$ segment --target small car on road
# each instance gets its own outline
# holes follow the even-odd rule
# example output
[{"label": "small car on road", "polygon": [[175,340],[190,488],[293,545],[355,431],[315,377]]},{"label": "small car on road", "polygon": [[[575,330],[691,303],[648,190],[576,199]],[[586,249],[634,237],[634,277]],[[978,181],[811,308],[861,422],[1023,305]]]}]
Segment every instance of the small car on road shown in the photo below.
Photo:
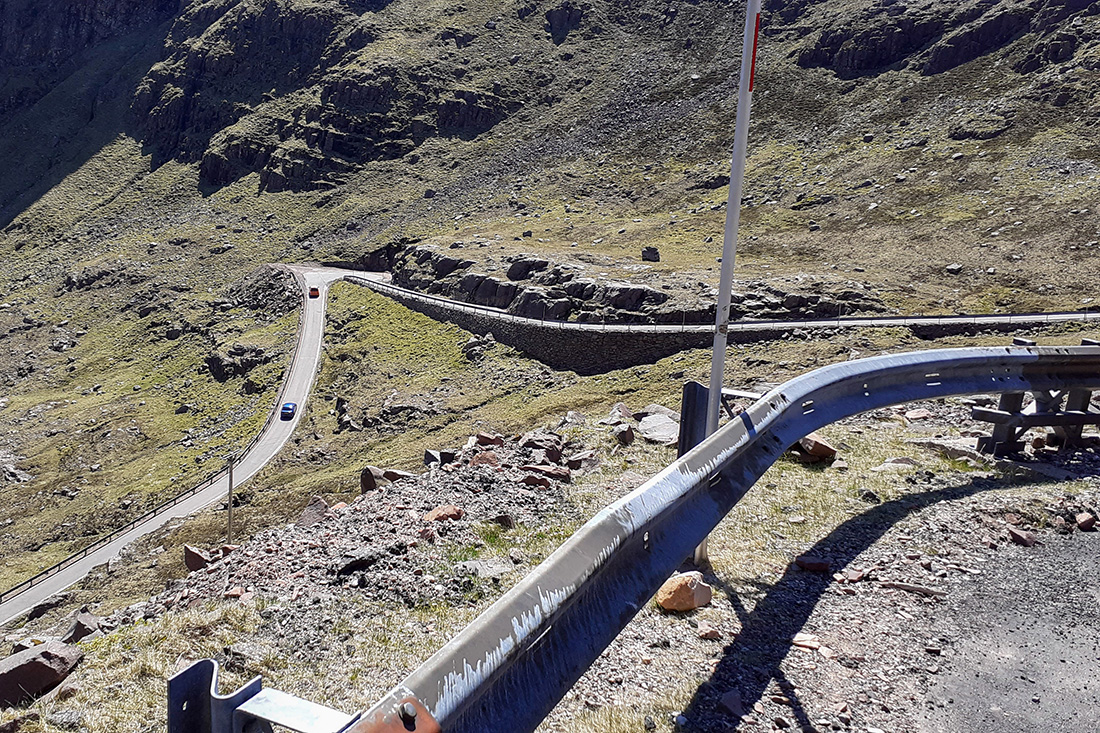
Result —
[{"label": "small car on road", "polygon": [[280,420],[289,420],[293,418],[296,412],[297,404],[293,402],[288,402],[283,404],[280,410]]},{"label": "small car on road", "polygon": [[319,298],[319,287],[309,287],[309,298]]}]

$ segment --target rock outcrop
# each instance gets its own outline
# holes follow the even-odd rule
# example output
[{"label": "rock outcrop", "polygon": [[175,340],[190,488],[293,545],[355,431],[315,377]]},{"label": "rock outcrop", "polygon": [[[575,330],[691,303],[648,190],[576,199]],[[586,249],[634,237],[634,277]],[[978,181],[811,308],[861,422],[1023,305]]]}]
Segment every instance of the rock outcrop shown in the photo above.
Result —
[{"label": "rock outcrop", "polygon": [[[675,290],[589,276],[581,264],[555,262],[537,255],[515,255],[502,264],[503,276],[483,271],[483,266],[473,259],[461,258],[432,246],[422,245],[407,248],[393,258],[393,284],[412,290],[499,309],[527,318],[615,323],[692,323],[713,321],[713,302],[705,305],[684,283],[681,289],[685,297],[675,300],[671,294]],[[887,308],[875,294],[853,284],[820,291],[790,292],[770,282],[753,281],[736,283],[741,292],[735,293],[730,316],[737,318],[792,319],[833,317],[843,314],[887,312]]]},{"label": "rock outcrop", "polygon": [[244,375],[256,367],[268,362],[271,358],[262,347],[238,344],[234,344],[226,353],[215,352],[208,356],[206,360],[207,367],[214,378],[220,382],[225,382],[232,378]]},{"label": "rock outcrop", "polygon": [[233,284],[227,291],[227,297],[236,303],[253,311],[265,313],[273,320],[286,314],[302,304],[302,290],[293,274],[287,269],[274,265],[262,265],[254,270],[243,280]]},{"label": "rock outcrop", "polygon": [[180,5],[178,0],[52,0],[46,3],[35,0],[7,0],[0,4],[0,67],[6,70],[0,86],[0,121],[16,109],[33,103],[48,93],[52,86],[71,70],[71,62],[81,52],[102,42],[157,25],[172,17]]},{"label": "rock outcrop", "polygon": [[915,5],[891,0],[875,4],[857,13],[833,15],[812,42],[797,53],[797,63],[804,67],[827,67],[844,79],[881,73],[887,70],[909,67],[924,75],[940,74],[991,53],[1031,32],[1041,39],[1015,66],[1017,71],[1028,73],[1050,63],[1057,63],[1070,57],[1077,46],[1077,37],[1063,27],[1063,22],[1072,15],[1090,13],[1094,4],[1087,0],[1033,0],[1021,3],[970,2]]},{"label": "rock outcrop", "polygon": [[[368,14],[342,3],[306,3],[269,0],[257,3],[232,2],[192,4],[177,19],[166,41],[165,62],[150,69],[134,96],[131,115],[149,143],[164,156],[199,162],[202,180],[211,185],[224,185],[250,173],[259,173],[261,189],[270,191],[329,188],[370,160],[400,158],[431,137],[473,137],[493,127],[523,105],[510,85],[497,82],[482,86],[459,80],[466,75],[457,60],[411,61],[370,53],[380,33]],[[464,47],[476,41],[477,34],[445,29],[438,39]]]}]

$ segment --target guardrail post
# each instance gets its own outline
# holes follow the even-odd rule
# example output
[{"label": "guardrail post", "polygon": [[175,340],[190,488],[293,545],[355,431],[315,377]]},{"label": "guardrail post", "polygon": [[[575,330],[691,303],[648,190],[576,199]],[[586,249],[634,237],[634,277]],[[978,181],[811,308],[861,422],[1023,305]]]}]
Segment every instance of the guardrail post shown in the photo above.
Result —
[{"label": "guardrail post", "polygon": [[[1083,432],[1084,424],[1077,425],[1054,426],[1054,433],[1061,442],[1062,446],[1078,448],[1083,446]],[[1083,414],[1088,412],[1092,397],[1091,390],[1070,389],[1065,406],[1066,412],[1079,412]]]},{"label": "guardrail post", "polygon": [[678,449],[677,454],[680,458],[706,438],[706,424],[708,388],[696,381],[689,381],[684,384],[682,392],[681,414],[679,426]]},{"label": "guardrail post", "polygon": [[227,508],[228,516],[227,539],[227,544],[232,544],[233,540],[233,474],[234,456],[231,455],[228,459],[228,497]]},{"label": "guardrail post", "polygon": [[[707,437],[707,423],[709,395],[709,388],[695,381],[689,381],[684,384],[682,392],[681,415],[679,427],[678,448],[678,458],[683,456]],[[705,537],[695,549],[691,561],[697,566],[705,565],[708,561],[708,541]]]}]

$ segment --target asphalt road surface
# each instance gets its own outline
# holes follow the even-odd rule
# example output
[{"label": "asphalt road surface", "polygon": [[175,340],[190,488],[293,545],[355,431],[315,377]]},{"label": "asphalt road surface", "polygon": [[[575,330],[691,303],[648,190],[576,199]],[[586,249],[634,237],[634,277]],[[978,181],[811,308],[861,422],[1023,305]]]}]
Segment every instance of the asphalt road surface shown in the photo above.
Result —
[{"label": "asphalt road surface", "polygon": [[1100,534],[1079,533],[1072,537],[1051,534],[1042,544],[1024,551],[1015,547],[1003,548],[1001,562],[989,564],[984,580],[948,603],[945,627],[959,638],[952,657],[944,661],[945,670],[931,690],[919,731],[923,733],[1029,733],[1039,731],[1100,731],[1100,587],[1095,570],[1100,559]]}]

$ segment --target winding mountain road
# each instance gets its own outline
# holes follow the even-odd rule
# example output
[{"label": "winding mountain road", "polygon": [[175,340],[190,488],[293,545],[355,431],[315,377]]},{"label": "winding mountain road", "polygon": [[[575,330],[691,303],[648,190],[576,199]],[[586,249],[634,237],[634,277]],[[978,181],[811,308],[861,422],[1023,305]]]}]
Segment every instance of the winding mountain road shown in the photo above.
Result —
[{"label": "winding mountain road", "polygon": [[[278,403],[297,402],[300,407],[292,420],[282,421],[273,414],[254,443],[235,465],[234,476],[236,484],[245,483],[277,455],[296,428],[319,366],[322,348],[328,288],[335,282],[346,279],[385,293],[390,292],[408,299],[430,301],[454,310],[474,310],[500,320],[533,321],[498,309],[471,305],[406,290],[389,284],[389,275],[309,265],[290,265],[303,290],[304,303],[297,343]],[[86,576],[91,569],[116,557],[125,546],[176,518],[190,515],[227,495],[229,478],[223,473],[211,485],[148,519],[96,549],[0,603],[0,625],[5,624]],[[1039,325],[1044,323],[1099,320],[1100,313],[1053,313],[1044,314],[923,317],[887,317],[792,321],[739,322],[730,325],[730,331],[773,331],[777,329],[965,324],[986,325]],[[713,324],[657,325],[635,324],[623,325],[567,322],[554,325],[563,330],[592,330],[658,333],[713,332]],[[310,287],[319,288],[320,298],[308,298]]]},{"label": "winding mountain road", "polygon": [[[270,419],[251,448],[234,465],[235,484],[243,484],[258,472],[277,455],[294,431],[301,416],[319,366],[323,337],[328,286],[352,273],[338,269],[295,265],[291,267],[303,290],[304,306],[300,321],[298,340],[275,412],[283,402],[297,402],[299,408],[292,420]],[[117,557],[124,547],[175,518],[189,515],[227,496],[228,476],[224,473],[208,487],[126,532],[108,543],[0,604],[0,625],[5,624],[50,597],[82,579],[94,567]],[[381,274],[355,272],[355,276],[384,281],[388,276]],[[308,298],[309,287],[318,287],[321,297]]]}]

